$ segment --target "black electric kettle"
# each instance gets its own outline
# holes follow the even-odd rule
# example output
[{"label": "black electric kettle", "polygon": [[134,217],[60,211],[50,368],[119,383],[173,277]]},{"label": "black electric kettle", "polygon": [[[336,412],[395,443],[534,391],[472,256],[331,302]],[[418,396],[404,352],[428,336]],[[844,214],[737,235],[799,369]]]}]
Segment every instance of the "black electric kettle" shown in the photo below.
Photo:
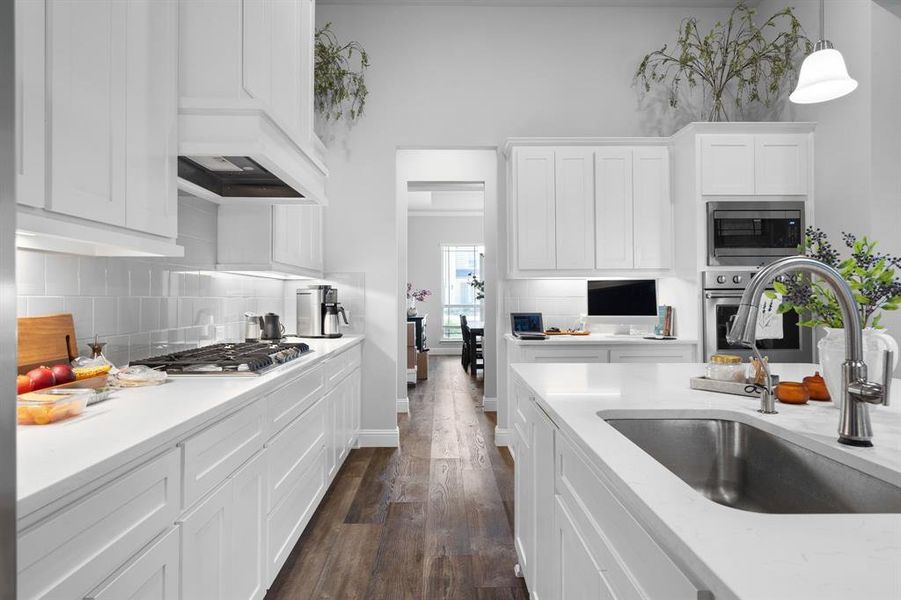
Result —
[{"label": "black electric kettle", "polygon": [[280,316],[271,312],[266,314],[262,318],[262,331],[261,338],[265,340],[280,340],[284,335],[285,329],[284,325],[280,323]]}]

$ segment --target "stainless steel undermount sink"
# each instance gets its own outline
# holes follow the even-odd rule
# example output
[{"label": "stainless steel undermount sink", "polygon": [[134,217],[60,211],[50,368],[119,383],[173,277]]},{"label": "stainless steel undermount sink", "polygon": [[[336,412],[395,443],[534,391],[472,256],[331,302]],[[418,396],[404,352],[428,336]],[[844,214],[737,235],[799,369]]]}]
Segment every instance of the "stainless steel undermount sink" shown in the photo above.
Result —
[{"label": "stainless steel undermount sink", "polygon": [[784,514],[861,513],[901,513],[901,488],[750,425],[734,421],[714,419],[626,419],[612,418],[605,421],[706,498],[723,505],[747,511]]}]

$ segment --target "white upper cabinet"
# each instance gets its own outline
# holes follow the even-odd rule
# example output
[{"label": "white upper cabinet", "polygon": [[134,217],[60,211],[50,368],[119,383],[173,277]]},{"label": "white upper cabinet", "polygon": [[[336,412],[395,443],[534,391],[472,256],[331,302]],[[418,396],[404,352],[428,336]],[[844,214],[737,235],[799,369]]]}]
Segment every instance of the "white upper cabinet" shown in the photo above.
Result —
[{"label": "white upper cabinet", "polygon": [[810,141],[808,134],[766,134],[733,135],[721,134],[706,134],[700,136],[701,161],[701,194],[706,195],[759,195],[804,195],[808,193],[808,158]]},{"label": "white upper cabinet", "polygon": [[218,218],[218,242],[217,265],[218,270],[267,272],[289,276],[321,277],[323,270],[322,207],[311,205],[254,205],[240,203],[220,206]]},{"label": "white upper cabinet", "polygon": [[755,135],[755,194],[760,195],[803,195],[808,193],[808,162],[809,138],[807,134]]},{"label": "white upper cabinet", "polygon": [[672,267],[672,230],[671,203],[669,189],[669,155],[667,149],[662,147],[644,147],[633,150],[633,193],[634,269],[666,269]]},{"label": "white upper cabinet", "polygon": [[514,193],[516,198],[515,215],[515,223],[516,255],[519,269],[556,269],[555,182],[555,157],[553,149],[539,148],[525,148],[514,152]]},{"label": "white upper cabinet", "polygon": [[575,141],[569,146],[519,145],[512,141],[510,179],[512,183],[508,200],[509,234],[512,241],[509,268],[509,276],[601,276],[608,272],[664,270],[671,268],[672,230],[669,173],[669,153],[667,147],[646,145],[626,146],[613,141],[607,146],[587,146],[584,141]]},{"label": "white upper cabinet", "polygon": [[597,236],[595,264],[598,269],[613,268],[611,269],[632,268],[633,264],[633,165],[632,150],[628,148],[612,147],[596,149],[595,156],[596,186],[595,191],[595,228]]},{"label": "white upper cabinet", "polygon": [[706,195],[751,195],[755,193],[754,164],[754,135],[728,135],[712,134],[701,136],[702,188],[702,193]]},{"label": "white upper cabinet", "polygon": [[556,262],[556,269],[591,269],[594,263],[595,245],[594,218],[594,176],[593,153],[591,149],[577,148],[557,149],[555,154]]},{"label": "white upper cabinet", "polygon": [[184,251],[173,243],[177,233],[176,153],[177,147],[177,54],[178,12],[175,3],[147,0],[74,2],[70,0],[18,0],[16,29],[17,69],[18,203],[38,210],[20,211],[18,229],[32,233],[27,247],[66,252],[118,255],[139,254],[181,256]]}]

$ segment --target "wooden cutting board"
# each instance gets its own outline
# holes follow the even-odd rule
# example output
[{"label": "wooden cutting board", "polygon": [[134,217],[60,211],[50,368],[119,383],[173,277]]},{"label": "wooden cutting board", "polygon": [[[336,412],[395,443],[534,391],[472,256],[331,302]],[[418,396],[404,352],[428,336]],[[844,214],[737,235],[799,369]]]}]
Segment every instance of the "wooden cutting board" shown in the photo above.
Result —
[{"label": "wooden cutting board", "polygon": [[17,319],[18,333],[18,355],[17,360],[18,372],[22,374],[36,367],[44,365],[49,366],[63,362],[67,363],[78,354],[73,315],[66,313],[34,317],[21,317]]}]

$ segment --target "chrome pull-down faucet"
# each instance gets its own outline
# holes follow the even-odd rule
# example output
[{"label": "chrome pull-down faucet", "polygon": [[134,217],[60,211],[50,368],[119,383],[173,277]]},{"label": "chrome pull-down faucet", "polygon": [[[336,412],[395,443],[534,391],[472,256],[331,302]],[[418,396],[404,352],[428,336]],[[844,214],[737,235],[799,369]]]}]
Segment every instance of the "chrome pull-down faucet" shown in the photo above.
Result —
[{"label": "chrome pull-down faucet", "polygon": [[840,273],[833,268],[815,259],[804,256],[793,256],[777,260],[762,268],[751,281],[743,293],[738,310],[726,339],[731,343],[743,345],[752,349],[756,349],[756,329],[760,300],[768,285],[776,278],[787,273],[802,272],[815,275],[823,279],[835,293],[842,314],[845,331],[846,359],[843,365],[843,380],[841,392],[841,417],[838,431],[840,443],[855,446],[872,447],[872,431],[867,404],[888,404],[892,373],[892,352],[886,352],[883,383],[868,382],[866,365],[863,361],[863,348],[862,325],[857,303],[849,286]]}]

